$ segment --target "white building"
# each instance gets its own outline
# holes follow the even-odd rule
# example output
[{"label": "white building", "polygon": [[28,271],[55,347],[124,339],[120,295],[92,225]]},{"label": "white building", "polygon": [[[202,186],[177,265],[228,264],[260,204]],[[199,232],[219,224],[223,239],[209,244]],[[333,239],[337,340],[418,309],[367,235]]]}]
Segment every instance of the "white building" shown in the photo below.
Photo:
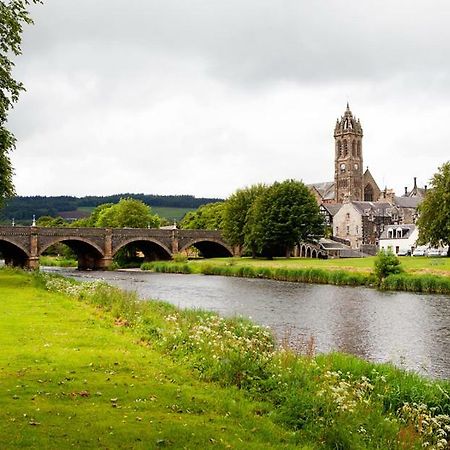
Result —
[{"label": "white building", "polygon": [[379,249],[390,250],[396,254],[410,252],[411,254],[416,247],[416,243],[419,234],[416,225],[412,224],[404,224],[400,225],[389,225],[385,227],[385,229],[381,235],[379,241]]}]

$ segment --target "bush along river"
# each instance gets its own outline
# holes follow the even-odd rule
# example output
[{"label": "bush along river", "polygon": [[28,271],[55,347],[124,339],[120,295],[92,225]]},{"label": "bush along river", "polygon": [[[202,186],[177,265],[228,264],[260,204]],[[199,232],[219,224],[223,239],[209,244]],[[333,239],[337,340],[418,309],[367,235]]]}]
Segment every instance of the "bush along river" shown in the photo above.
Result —
[{"label": "bush along river", "polygon": [[84,281],[100,279],[126,290],[136,291],[141,298],[163,300],[182,308],[210,310],[227,317],[242,316],[251,318],[254,322],[268,326],[275,332],[279,342],[288,342],[293,347],[305,352],[315,351],[322,353],[337,351],[349,353],[374,362],[391,362],[400,367],[435,378],[450,379],[450,297],[445,295],[418,294],[401,292],[383,292],[361,287],[340,287],[328,285],[316,285],[265,280],[198,275],[163,274],[134,271],[96,272],[81,272],[72,269],[52,268],[41,269]]}]

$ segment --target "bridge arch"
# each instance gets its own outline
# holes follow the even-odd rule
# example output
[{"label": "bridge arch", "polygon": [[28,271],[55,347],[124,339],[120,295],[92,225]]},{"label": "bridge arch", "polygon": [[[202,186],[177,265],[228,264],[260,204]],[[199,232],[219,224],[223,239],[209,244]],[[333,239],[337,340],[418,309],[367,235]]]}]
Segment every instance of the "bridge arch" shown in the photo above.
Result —
[{"label": "bridge arch", "polygon": [[172,252],[165,244],[160,241],[156,239],[145,237],[134,237],[121,242],[117,247],[113,249],[112,257],[116,256],[118,252],[124,249],[128,246],[133,245],[141,251],[144,255],[144,259],[152,261],[153,260],[170,260],[172,256]]},{"label": "bridge arch", "polygon": [[76,255],[78,263],[78,269],[82,270],[91,269],[97,269],[102,267],[102,261],[104,257],[104,251],[99,245],[86,238],[73,236],[67,237],[62,236],[60,237],[56,237],[46,242],[39,249],[39,257],[51,246],[59,243],[67,245]]},{"label": "bridge arch", "polygon": [[25,267],[29,258],[29,254],[27,250],[20,244],[14,241],[2,236],[0,239],[0,253],[3,257],[6,265],[11,265],[17,267]]},{"label": "bridge arch", "polygon": [[229,257],[234,255],[232,248],[219,239],[209,238],[196,238],[198,239],[193,239],[186,243],[180,248],[180,252],[186,251],[190,247],[194,247],[198,249],[202,256],[206,258],[221,257]]}]

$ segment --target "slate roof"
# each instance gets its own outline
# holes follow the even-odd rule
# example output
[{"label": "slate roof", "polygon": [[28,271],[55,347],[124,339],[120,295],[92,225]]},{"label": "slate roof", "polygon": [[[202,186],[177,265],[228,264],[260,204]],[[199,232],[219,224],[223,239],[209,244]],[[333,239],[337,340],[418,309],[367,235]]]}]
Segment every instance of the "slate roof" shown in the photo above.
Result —
[{"label": "slate roof", "polygon": [[417,196],[411,197],[407,197],[401,196],[403,197],[397,197],[397,196],[394,198],[394,202],[396,206],[404,208],[416,208],[420,204],[423,199],[423,198]]},{"label": "slate roof", "polygon": [[321,204],[322,208],[326,209],[329,214],[330,214],[333,218],[338,211],[339,211],[342,206],[342,204],[338,203],[336,204]]},{"label": "slate roof", "polygon": [[322,198],[324,200],[334,200],[335,196],[335,182],[333,181],[331,182],[326,182],[314,183],[307,186],[315,188]]},{"label": "slate roof", "polygon": [[389,216],[391,211],[392,207],[389,203],[385,202],[379,202],[357,201],[352,201],[351,203],[357,210],[361,215],[366,216],[372,213],[376,216]]}]

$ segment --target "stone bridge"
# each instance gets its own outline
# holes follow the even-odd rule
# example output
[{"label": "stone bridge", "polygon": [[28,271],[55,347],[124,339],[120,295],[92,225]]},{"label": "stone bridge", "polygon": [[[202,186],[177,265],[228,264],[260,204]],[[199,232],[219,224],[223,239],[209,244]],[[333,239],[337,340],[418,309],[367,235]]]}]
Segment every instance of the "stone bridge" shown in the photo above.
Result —
[{"label": "stone bridge", "polygon": [[146,260],[169,260],[176,253],[185,251],[190,247],[196,247],[205,258],[232,256],[236,254],[235,250],[224,241],[220,232],[207,230],[149,229],[66,228],[15,227],[0,227],[0,252],[4,257],[6,264],[34,269],[39,268],[39,257],[51,246],[58,243],[67,244],[77,255],[79,269],[107,269],[112,263],[114,257],[119,250],[130,244],[134,244],[144,255]]}]

